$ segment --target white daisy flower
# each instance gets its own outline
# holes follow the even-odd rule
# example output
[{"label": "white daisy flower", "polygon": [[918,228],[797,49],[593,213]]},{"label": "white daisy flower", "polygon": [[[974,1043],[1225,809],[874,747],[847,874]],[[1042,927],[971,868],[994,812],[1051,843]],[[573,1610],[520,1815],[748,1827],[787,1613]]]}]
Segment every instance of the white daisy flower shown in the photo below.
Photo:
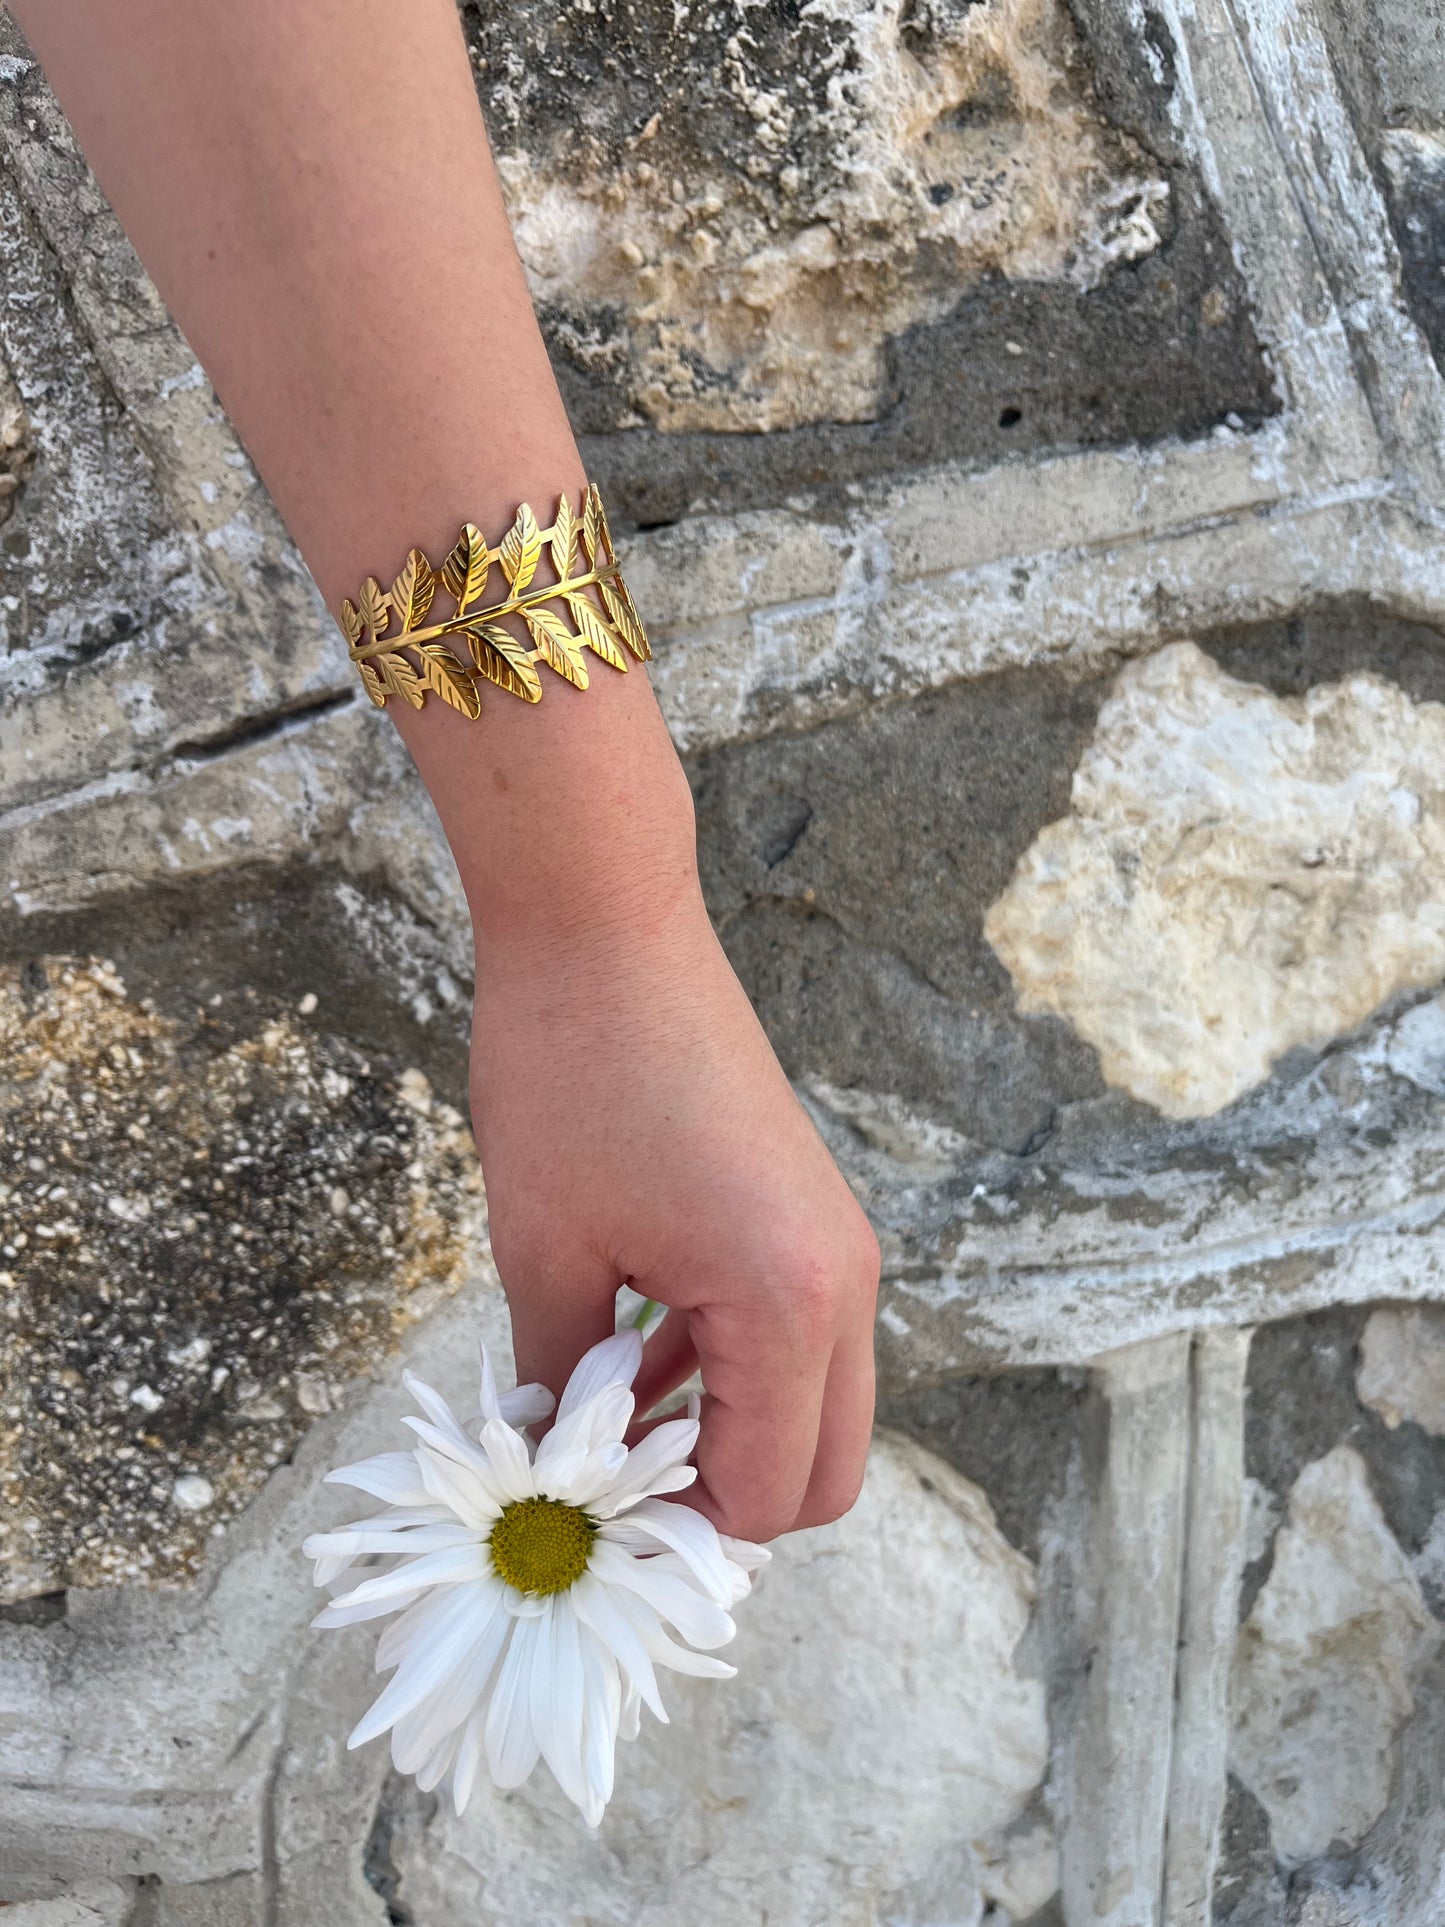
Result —
[{"label": "white daisy flower", "polygon": [[375,1664],[393,1677],[348,1740],[353,1749],[390,1729],[393,1763],[427,1791],[447,1781],[458,1814],[466,1807],[484,1759],[499,1788],[521,1785],[541,1757],[590,1825],[598,1824],[612,1791],[616,1739],[636,1737],[642,1702],[666,1723],[655,1673],[659,1666],[702,1677],[729,1677],[736,1669],[711,1655],[736,1633],[731,1611],[769,1555],[764,1548],[720,1535],[698,1511],[658,1496],[683,1490],[696,1478],[688,1461],[699,1434],[696,1400],[685,1417],[662,1422],[630,1450],[622,1441],[635,1407],[631,1387],[642,1358],[642,1335],[629,1329],[594,1347],[581,1359],[562,1396],[554,1426],[536,1447],[524,1431],[551,1412],[551,1394],[532,1384],[500,1397],[484,1346],[480,1410],[465,1428],[435,1391],[408,1372],[404,1381],[427,1417],[404,1420],[419,1440],[412,1450],[381,1454],[327,1475],[386,1502],[381,1514],[305,1541],[320,1586],[336,1583],[356,1559],[379,1555],[400,1562],[341,1593],[315,1620],[316,1627],[340,1627],[400,1612],[379,1640]]}]

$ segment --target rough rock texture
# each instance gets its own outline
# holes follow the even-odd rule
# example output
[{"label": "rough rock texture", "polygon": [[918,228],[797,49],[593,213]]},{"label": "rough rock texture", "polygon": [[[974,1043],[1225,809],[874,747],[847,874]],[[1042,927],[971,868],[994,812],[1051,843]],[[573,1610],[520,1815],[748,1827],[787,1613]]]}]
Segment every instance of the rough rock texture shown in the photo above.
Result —
[{"label": "rough rock texture", "polygon": [[[984,274],[1095,285],[1111,266],[1152,253],[1168,218],[1169,190],[1146,154],[1110,129],[1093,108],[1072,25],[1059,0],[992,0],[986,5],[877,0],[863,8],[821,7],[751,25],[724,10],[606,7],[536,36],[542,52],[593,73],[570,91],[548,86],[513,23],[481,22],[476,49],[518,241],[535,293],[578,362],[613,371],[624,426],[755,431],[875,417],[888,403],[882,344],[911,325],[940,318]],[[748,154],[741,171],[723,159],[738,141]]]},{"label": "rough rock texture", "polygon": [[1445,706],[1414,706],[1396,687],[1362,675],[1288,702],[1224,676],[1196,647],[1181,643],[1122,673],[1072,780],[1072,815],[1040,833],[987,918],[984,932],[1015,980],[1023,1007],[1064,1014],[1099,1051],[1103,1076],[1172,1117],[1208,1116],[1263,1079],[1272,1064],[1294,1046],[1318,1047],[1355,1026],[1395,992],[1436,982],[1445,968]]},{"label": "rough rock texture", "polygon": [[1272,1570],[1241,1630],[1232,1686],[1231,1767],[1267,1809],[1274,1852],[1289,1865],[1304,1862],[1337,1846],[1354,1847],[1384,1810],[1390,1794],[1398,1734],[1414,1710],[1414,1680],[1441,1638],[1411,1569],[1371,1493],[1364,1463],[1351,1448],[1341,1447],[1304,1469],[1289,1496],[1288,1515],[1275,1543]]},{"label": "rough rock texture", "polygon": [[47,957],[0,975],[0,1409],[0,1603],[73,1585],[180,1583],[310,1422],[392,1349],[398,1331],[455,1286],[483,1220],[471,1138],[415,1070],[395,1079],[310,1022],[315,996],[289,1013],[210,999],[183,1025],[132,999],[108,963]]},{"label": "rough rock texture", "polygon": [[[1157,358],[1162,335],[1173,375],[1191,389],[1192,426],[1274,407],[1236,272],[1187,169],[1170,167],[1101,113],[1077,27],[1059,0],[882,0],[778,12],[605,3],[585,14],[531,8],[503,20],[471,6],[464,12],[518,242],[580,425],[627,508],[646,521],[669,518],[692,499],[727,500],[837,484],[840,458],[849,472],[958,451],[959,432],[980,451],[1076,440],[1123,432],[1159,433],[1122,343]],[[1095,357],[1092,389],[1080,395],[1038,368],[1072,338],[1072,352]],[[796,432],[765,455],[735,438],[768,430]],[[1134,267],[1167,251],[1168,266],[1137,282]],[[879,436],[837,431],[899,415]],[[945,444],[936,435],[940,409],[953,427]]]},{"label": "rough rock texture", "polygon": [[668,1682],[669,1727],[650,1721],[622,1759],[618,1793],[602,1831],[591,1835],[540,1781],[508,1796],[487,1791],[459,1823],[445,1808],[428,1821],[414,1799],[402,1799],[391,1840],[397,1901],[421,1927],[466,1916],[488,1923],[574,1919],[652,1927],[712,1918],[798,1927],[823,1919],[844,1927],[976,1917],[979,1896],[1017,1879],[1042,1906],[1054,1884],[1037,1872],[1048,1852],[1028,1834],[1016,1868],[1003,1838],[1043,1776],[1048,1758],[1042,1687],[1021,1669],[1017,1652],[1033,1604],[1032,1570],[999,1533],[983,1492],[918,1447],[879,1435],[862,1497],[849,1519],[786,1544],[740,1618],[736,1682]]},{"label": "rough rock texture", "polygon": [[1438,1436],[1445,1436],[1445,1317],[1434,1307],[1409,1310],[1381,1309],[1371,1314],[1361,1337],[1357,1387],[1361,1401],[1375,1409],[1392,1429],[1407,1420]]}]

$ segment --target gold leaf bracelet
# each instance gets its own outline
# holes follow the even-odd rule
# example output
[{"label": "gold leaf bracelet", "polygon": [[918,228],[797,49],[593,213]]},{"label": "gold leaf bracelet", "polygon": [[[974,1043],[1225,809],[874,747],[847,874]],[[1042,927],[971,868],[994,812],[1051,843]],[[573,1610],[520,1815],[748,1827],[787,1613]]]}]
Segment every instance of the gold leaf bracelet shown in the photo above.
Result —
[{"label": "gold leaf bracelet", "polygon": [[[477,528],[468,522],[440,569],[434,570],[424,552],[414,547],[389,591],[368,577],[356,603],[344,599],[339,617],[370,700],[380,708],[394,694],[421,710],[429,690],[471,719],[481,714],[481,678],[528,702],[540,702],[543,684],[536,665],[544,664],[581,690],[588,686],[587,650],[625,673],[629,656],[650,661],[651,651],[638,613],[622,577],[597,487],[588,485],[579,517],[566,496],[560,498],[552,526],[542,529],[526,503],[497,547],[489,547]],[[494,566],[499,568],[509,591],[504,599],[480,607]],[[455,603],[454,616],[426,625],[438,587]],[[557,581],[533,587],[544,553],[548,555]],[[464,636],[471,662],[464,661],[444,639]],[[517,617],[533,646],[501,619]]]}]

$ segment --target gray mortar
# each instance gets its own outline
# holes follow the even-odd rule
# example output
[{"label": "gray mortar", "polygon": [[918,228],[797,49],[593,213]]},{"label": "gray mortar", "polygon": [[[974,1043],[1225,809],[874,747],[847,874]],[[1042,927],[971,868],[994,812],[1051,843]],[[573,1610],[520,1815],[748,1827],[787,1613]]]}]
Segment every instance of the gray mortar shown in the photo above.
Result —
[{"label": "gray mortar", "polygon": [[1007,1540],[1037,1565],[1047,1532],[1066,1495],[1071,1460],[1081,1449],[1090,1386],[1083,1372],[1036,1371],[983,1376],[959,1375],[941,1384],[920,1386],[881,1397],[877,1422],[905,1433],[950,1463],[985,1491]]},{"label": "gray mortar", "polygon": [[1106,685],[1032,671],[1005,673],[842,720],[800,737],[778,736],[692,759],[703,884],[725,945],[788,1071],[895,1093],[983,1142],[1021,1150],[1060,1101],[1099,1092],[1092,1053],[1054,1019],[1017,1019],[1009,979],[982,938],[982,917],[1038,828],[1067,810],[1069,773],[1087,741]]},{"label": "gray mortar", "polygon": [[[226,1013],[240,1000],[250,1008],[294,1008],[308,992],[319,999],[314,1021],[380,1061],[419,1068],[446,1102],[466,1110],[470,988],[452,981],[432,933],[391,895],[328,864],[294,868],[242,867],[180,886],[134,892],[78,913],[0,920],[0,962],[21,962],[45,954],[89,951],[112,959],[131,992],[149,999],[161,1014],[181,1019],[219,993]],[[418,1016],[418,992],[425,994],[426,1019]]]},{"label": "gray mortar", "polygon": [[[1075,1149],[1091,1138],[1108,1159],[1151,1155],[1146,1143],[1167,1144],[1169,1156],[1219,1155],[1231,1134],[1253,1139],[1269,1099],[1258,1093],[1199,1126],[1167,1127],[1146,1107],[1103,1092],[1092,1051],[1054,1019],[1018,1016],[1011,983],[982,935],[983,917],[1041,826],[1067,813],[1071,778],[1112,679],[1107,671],[1080,678],[1039,667],[1002,673],[829,723],[811,732],[737,745],[691,758],[704,889],[730,956],[790,1074],[895,1094],[981,1144],[1016,1154],[1039,1145],[1068,1112]],[[1197,638],[1229,673],[1290,695],[1365,668],[1391,678],[1416,700],[1445,700],[1445,637],[1358,600],[1319,608],[1286,621],[1239,626]],[[1299,1052],[1276,1075],[1288,1085],[1317,1060]]]}]

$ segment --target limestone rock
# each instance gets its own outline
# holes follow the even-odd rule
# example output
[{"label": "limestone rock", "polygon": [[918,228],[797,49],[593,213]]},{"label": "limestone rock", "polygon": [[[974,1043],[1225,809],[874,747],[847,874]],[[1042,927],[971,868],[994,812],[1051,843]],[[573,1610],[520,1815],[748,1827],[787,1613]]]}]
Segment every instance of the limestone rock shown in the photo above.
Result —
[{"label": "limestone rock", "polygon": [[1435,983],[1445,972],[1445,705],[1412,702],[1395,686],[1363,673],[1285,701],[1225,674],[1191,644],[1176,644],[1122,671],[1073,780],[1071,814],[1041,831],[987,917],[985,934],[1014,979],[1022,1010],[1061,1014],[1098,1050],[1105,1078],[1174,1118],[1209,1116],[1257,1084],[1292,1046],[1319,1047],[1354,1028],[1395,991]]},{"label": "limestone rock", "polygon": [[1361,1336],[1357,1389],[1361,1401],[1377,1411],[1391,1430],[1407,1419],[1438,1436],[1445,1436],[1445,1311],[1430,1306],[1403,1308],[1385,1307],[1372,1312]]},{"label": "limestone rock", "polygon": [[[1048,1848],[1030,1835],[1028,1868],[990,1840],[1016,1819],[1046,1769],[1047,1747],[1042,1685],[1022,1675],[1015,1654],[1034,1599],[1031,1567],[1001,1536],[983,1494],[940,1460],[891,1434],[878,1435],[860,1503],[841,1523],[782,1542],[759,1590],[739,1611],[738,1678],[725,1682],[666,1681],[671,1726],[647,1722],[637,1743],[620,1749],[617,1794],[598,1832],[590,1835],[541,1775],[513,1796],[485,1789],[460,1823],[444,1808],[429,1825],[409,1806],[392,1839],[401,1904],[420,1927],[459,1920],[557,1927],[584,1918],[598,1927],[672,1927],[681,1920],[726,1921],[733,1927],[800,1927],[823,1919],[838,1927],[976,1918],[980,1892],[1007,1865],[1012,1883],[1037,1894]],[[989,1870],[980,1878],[969,1847],[976,1840]]]},{"label": "limestone rock", "polygon": [[105,1880],[83,1883],[61,1897],[25,1902],[3,1908],[5,1927],[126,1927],[135,1897],[132,1885]]},{"label": "limestone rock", "polygon": [[[967,287],[993,275],[1094,284],[1111,264],[1138,259],[1159,247],[1171,192],[1155,161],[1094,112],[1076,34],[1059,0],[887,0],[810,7],[797,17],[705,15],[667,4],[624,8],[605,0],[585,13],[540,15],[535,30],[555,60],[517,61],[518,22],[478,10],[476,56],[520,251],[561,350],[581,368],[609,373],[632,420],[668,430],[759,430],[874,418],[889,405],[885,350],[891,337],[950,311]],[[583,111],[562,105],[554,74],[573,75]]]},{"label": "limestone rock", "polygon": [[[418,1074],[390,1074],[290,1010],[215,997],[185,1022],[129,997],[119,976],[103,962],[58,958],[0,970],[0,1601],[74,1585],[175,1583],[189,1577],[205,1544],[237,1513],[312,1421],[319,1387],[342,1386],[390,1350],[402,1328],[458,1283],[483,1227],[480,1181],[470,1138],[456,1113],[431,1098]],[[332,1201],[343,1176],[348,1196],[340,1213]]]},{"label": "limestone rock", "polygon": [[1418,1581],[1373,1498],[1362,1459],[1342,1445],[1304,1468],[1290,1493],[1287,1520],[1277,1536],[1272,1571],[1241,1631],[1233,1672],[1231,1768],[1267,1810],[1274,1853],[1287,1864],[1300,1864],[1339,1845],[1354,1847],[1387,1806],[1399,1732],[1414,1711],[1414,1681],[1440,1641],[1440,1631],[1426,1608]]}]

